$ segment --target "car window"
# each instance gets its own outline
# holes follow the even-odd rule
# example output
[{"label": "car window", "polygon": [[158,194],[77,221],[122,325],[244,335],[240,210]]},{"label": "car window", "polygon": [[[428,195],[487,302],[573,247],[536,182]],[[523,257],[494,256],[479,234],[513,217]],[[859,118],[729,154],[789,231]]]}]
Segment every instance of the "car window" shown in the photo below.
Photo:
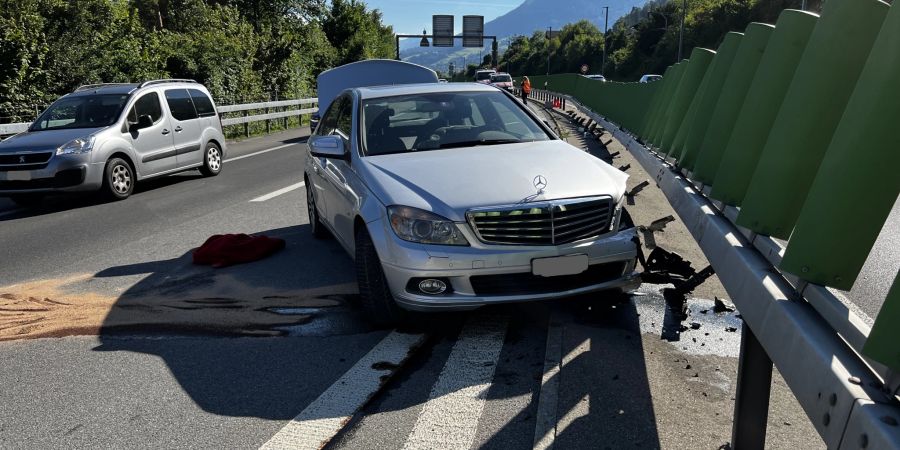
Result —
[{"label": "car window", "polygon": [[139,98],[134,104],[128,114],[128,121],[132,123],[137,123],[140,116],[147,115],[151,117],[153,123],[155,123],[161,119],[162,115],[162,110],[158,94],[155,92],[150,92]]},{"label": "car window", "polygon": [[364,140],[363,153],[368,156],[407,152],[546,140],[552,139],[537,122],[514,100],[500,91],[492,92],[434,92],[363,100],[361,107],[363,113],[361,131]]},{"label": "car window", "polygon": [[165,96],[173,118],[180,121],[184,121],[199,118],[193,102],[187,89],[171,89],[165,91]]},{"label": "car window", "polygon": [[351,135],[352,125],[352,103],[350,95],[346,95],[341,98],[338,110],[337,119],[335,130],[338,133],[345,139],[349,139]]},{"label": "car window", "polygon": [[206,117],[215,116],[216,114],[213,104],[208,95],[201,91],[196,89],[190,89],[188,90],[199,117]]},{"label": "car window", "polygon": [[317,135],[325,136],[333,134],[333,133],[337,126],[337,121],[342,97],[338,97],[331,103],[325,113],[322,117],[315,133]]}]

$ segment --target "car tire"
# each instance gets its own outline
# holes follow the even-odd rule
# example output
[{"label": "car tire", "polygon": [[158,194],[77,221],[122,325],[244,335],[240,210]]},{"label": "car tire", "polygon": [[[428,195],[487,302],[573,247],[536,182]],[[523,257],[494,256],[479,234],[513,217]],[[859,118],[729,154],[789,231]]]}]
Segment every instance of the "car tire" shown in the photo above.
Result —
[{"label": "car tire", "polygon": [[223,155],[221,149],[217,144],[210,142],[207,145],[204,151],[203,164],[200,168],[201,174],[207,177],[217,176],[221,172],[223,160]]},{"label": "car tire", "polygon": [[26,207],[37,206],[42,202],[44,198],[44,194],[17,194],[9,197],[12,202],[21,207]]},{"label": "car tire", "polygon": [[366,229],[362,228],[356,234],[356,255],[355,262],[357,278],[363,308],[370,322],[378,326],[389,327],[398,325],[405,318],[405,311],[399,307],[389,289],[380,261],[373,243]]},{"label": "car tire", "polygon": [[318,213],[315,205],[315,201],[313,193],[313,188],[309,182],[308,178],[304,180],[306,185],[307,210],[308,212],[309,223],[313,237],[317,239],[322,239],[328,237],[329,233],[323,224]]},{"label": "car tire", "polygon": [[115,157],[110,159],[107,163],[104,171],[103,192],[109,199],[116,200],[122,200],[127,198],[133,193],[135,182],[134,172],[130,164],[123,159]]}]

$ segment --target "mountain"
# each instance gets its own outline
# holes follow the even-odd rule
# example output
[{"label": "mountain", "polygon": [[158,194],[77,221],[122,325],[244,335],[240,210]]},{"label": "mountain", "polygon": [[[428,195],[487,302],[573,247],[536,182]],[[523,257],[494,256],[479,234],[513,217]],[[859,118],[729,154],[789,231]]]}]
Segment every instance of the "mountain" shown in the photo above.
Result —
[{"label": "mountain", "polygon": [[[632,8],[642,6],[646,0],[609,0],[605,2],[594,0],[525,0],[522,4],[485,24],[485,35],[496,35],[499,41],[511,36],[520,35],[529,36],[536,31],[542,31],[548,28],[559,29],[564,25],[586,19],[603,29],[605,12],[602,6],[609,6],[609,27],[619,18],[631,12]],[[401,45],[403,59],[440,70],[446,70],[448,63],[453,62],[459,67],[467,55],[470,63],[478,59],[479,49],[462,49],[458,40],[456,48],[428,48],[418,47],[418,40],[409,39]],[[490,50],[490,44],[487,40],[483,51],[486,55]]]}]

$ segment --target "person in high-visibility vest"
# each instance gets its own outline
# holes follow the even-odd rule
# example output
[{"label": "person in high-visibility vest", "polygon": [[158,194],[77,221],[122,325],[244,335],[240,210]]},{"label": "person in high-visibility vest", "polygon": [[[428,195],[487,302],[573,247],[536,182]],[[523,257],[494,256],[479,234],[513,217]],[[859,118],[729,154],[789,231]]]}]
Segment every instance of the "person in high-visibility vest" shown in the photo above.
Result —
[{"label": "person in high-visibility vest", "polygon": [[527,76],[523,77],[522,86],[522,97],[523,103],[527,103],[527,99],[531,91],[531,84],[529,79]]}]

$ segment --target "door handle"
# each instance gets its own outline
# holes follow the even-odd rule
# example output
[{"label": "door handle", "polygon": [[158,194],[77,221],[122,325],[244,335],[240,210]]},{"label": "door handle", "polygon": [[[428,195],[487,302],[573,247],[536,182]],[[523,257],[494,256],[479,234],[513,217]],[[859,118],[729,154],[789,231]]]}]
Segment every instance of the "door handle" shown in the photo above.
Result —
[{"label": "door handle", "polygon": [[163,129],[162,132],[163,135],[167,135],[171,132],[167,129]]},{"label": "door handle", "polygon": [[177,125],[174,129],[175,132],[180,132],[184,129],[182,127],[178,126]]}]

